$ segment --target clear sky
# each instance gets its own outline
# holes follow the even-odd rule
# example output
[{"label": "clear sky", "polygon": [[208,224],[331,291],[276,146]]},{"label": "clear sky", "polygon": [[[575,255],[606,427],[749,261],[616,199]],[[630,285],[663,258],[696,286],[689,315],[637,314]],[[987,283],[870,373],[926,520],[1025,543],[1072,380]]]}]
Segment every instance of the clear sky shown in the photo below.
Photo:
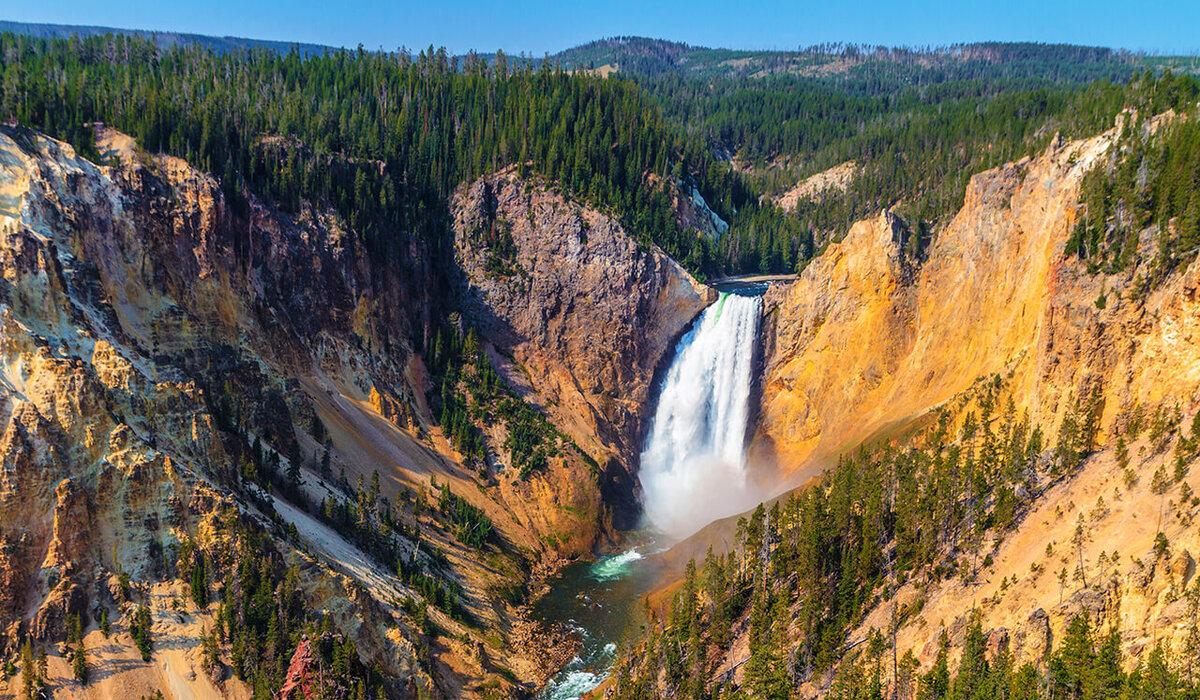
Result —
[{"label": "clear sky", "polygon": [[1200,0],[856,0],[749,0],[720,2],[712,0],[598,0],[584,3],[573,0],[272,0],[196,0],[0,0],[0,19],[165,30],[327,44],[352,47],[361,42],[368,49],[443,45],[457,54],[470,49],[542,55],[598,38],[620,35],[652,36],[707,46],[780,49],[831,41],[916,46],[990,40],[1022,40],[1100,45],[1164,53],[1200,53]]}]

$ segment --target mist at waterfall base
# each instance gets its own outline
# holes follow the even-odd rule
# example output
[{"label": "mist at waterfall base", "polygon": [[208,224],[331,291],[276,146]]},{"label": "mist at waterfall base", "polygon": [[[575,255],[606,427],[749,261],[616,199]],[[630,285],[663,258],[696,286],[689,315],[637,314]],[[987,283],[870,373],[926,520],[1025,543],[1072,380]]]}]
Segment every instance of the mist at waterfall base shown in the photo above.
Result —
[{"label": "mist at waterfall base", "polygon": [[753,364],[761,313],[761,300],[757,294],[722,292],[718,301],[708,307],[678,343],[675,356],[664,377],[638,472],[643,490],[645,524],[673,539],[682,539],[711,522],[750,509],[765,498],[746,473],[746,434],[750,408]]}]

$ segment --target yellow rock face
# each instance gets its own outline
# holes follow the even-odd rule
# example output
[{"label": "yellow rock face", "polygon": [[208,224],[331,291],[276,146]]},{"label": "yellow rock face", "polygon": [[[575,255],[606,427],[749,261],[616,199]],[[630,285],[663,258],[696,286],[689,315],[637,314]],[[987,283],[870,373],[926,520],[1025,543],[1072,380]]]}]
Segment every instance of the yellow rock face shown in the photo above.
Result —
[{"label": "yellow rock face", "polygon": [[[1060,253],[1073,224],[1079,183],[1088,166],[1104,153],[1114,135],[1054,147],[1041,155],[972,177],[962,210],[935,237],[922,263],[905,246],[907,236],[889,212],[854,225],[847,236],[810,265],[794,284],[772,288],[768,295],[768,337],[761,427],[755,445],[758,454],[773,457],[784,472],[800,478],[822,470],[830,457],[869,438],[900,428],[969,387],[975,380],[996,373],[1018,372],[1023,376],[1025,407],[1047,392],[1034,378],[1047,329],[1062,323],[1053,313],[1065,266]],[[1058,407],[1037,405],[1037,409],[1054,415]]]},{"label": "yellow rock face", "polygon": [[[1009,646],[1019,659],[1039,663],[1075,613],[1087,612],[1098,626],[1116,625],[1131,660],[1162,640],[1177,651],[1184,647],[1185,587],[1193,580],[1200,537],[1194,523],[1196,507],[1177,503],[1185,488],[1200,489],[1200,470],[1194,464],[1165,497],[1151,492],[1152,473],[1174,473],[1174,438],[1160,446],[1143,437],[1127,445],[1133,483],[1118,463],[1112,428],[1128,425],[1135,410],[1179,412],[1185,433],[1200,407],[1200,260],[1190,259],[1146,295],[1135,291],[1157,249],[1152,230],[1143,236],[1140,266],[1117,274],[1094,274],[1062,249],[1077,219],[1076,203],[1083,173],[1115,142],[1116,130],[1092,139],[1053,146],[1044,154],[980,174],[971,179],[962,210],[936,234],[924,257],[910,254],[904,234],[889,213],[855,225],[846,237],[808,267],[795,283],[769,291],[762,420],[753,448],[797,483],[829,466],[836,455],[873,439],[902,436],[928,413],[965,394],[977,381],[1000,374],[1020,416],[1025,410],[1053,445],[1064,416],[1082,395],[1096,390],[1104,402],[1097,450],[1071,478],[1047,481],[1014,531],[986,534],[982,548],[995,559],[974,584],[951,580],[901,586],[894,601],[922,610],[899,631],[898,646],[931,663],[943,628],[957,644],[974,609],[992,642]],[[850,639],[890,625],[892,603],[880,603]],[[1060,585],[1055,572],[1073,568],[1081,556],[1089,579]],[[1069,544],[1077,522],[1085,522],[1090,540],[1077,552]],[[1171,545],[1164,556],[1152,550],[1160,529]]]}]

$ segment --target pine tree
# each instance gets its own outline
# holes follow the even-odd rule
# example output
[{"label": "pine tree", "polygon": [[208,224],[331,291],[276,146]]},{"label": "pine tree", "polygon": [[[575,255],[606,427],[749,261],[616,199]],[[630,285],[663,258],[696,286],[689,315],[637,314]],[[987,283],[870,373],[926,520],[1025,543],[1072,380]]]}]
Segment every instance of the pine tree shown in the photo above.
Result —
[{"label": "pine tree", "polygon": [[958,670],[952,688],[954,698],[967,698],[982,697],[981,692],[986,686],[990,670],[986,655],[987,639],[977,618],[968,629]]},{"label": "pine tree", "polygon": [[142,604],[138,607],[130,627],[130,632],[141,654],[143,661],[150,662],[153,642],[151,613],[148,605]]},{"label": "pine tree", "polygon": [[22,675],[22,696],[23,700],[34,700],[40,688],[40,682],[35,663],[35,659],[32,646],[30,641],[27,640],[22,647],[20,664]]},{"label": "pine tree", "polygon": [[206,569],[206,555],[201,551],[197,550],[194,555],[194,559],[190,577],[189,586],[191,597],[198,608],[202,609],[206,608],[209,602],[209,593]]},{"label": "pine tree", "polygon": [[299,491],[301,484],[301,473],[298,454],[295,458],[289,458],[286,474],[288,488],[294,493]]},{"label": "pine tree", "polygon": [[1152,650],[1146,663],[1141,683],[1142,697],[1158,700],[1174,700],[1179,697],[1179,682],[1176,676],[1169,667],[1166,653],[1161,642],[1158,642]]},{"label": "pine tree", "polygon": [[1090,685],[1090,678],[1095,654],[1091,637],[1091,628],[1086,615],[1075,615],[1066,628],[1061,646],[1051,657],[1049,664],[1052,692],[1061,697],[1080,697],[1086,685]]},{"label": "pine tree", "polygon": [[201,635],[202,659],[203,668],[211,674],[220,667],[220,647],[217,635],[214,631],[204,628]]},{"label": "pine tree", "polygon": [[81,637],[77,640],[72,663],[73,673],[76,680],[83,685],[87,685],[88,681],[88,671],[85,646],[83,639]]},{"label": "pine tree", "polygon": [[951,681],[949,669],[949,638],[944,629],[939,636],[939,647],[934,663],[928,672],[922,677],[918,697],[922,700],[940,700],[948,696]]}]

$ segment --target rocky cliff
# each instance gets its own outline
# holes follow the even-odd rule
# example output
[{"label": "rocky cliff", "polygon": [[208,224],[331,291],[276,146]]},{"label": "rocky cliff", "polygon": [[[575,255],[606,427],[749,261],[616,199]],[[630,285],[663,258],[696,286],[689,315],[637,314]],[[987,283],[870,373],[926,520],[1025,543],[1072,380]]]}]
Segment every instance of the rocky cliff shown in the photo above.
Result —
[{"label": "rocky cliff", "polygon": [[[891,602],[879,603],[847,644],[890,625],[894,602],[902,610],[898,649],[914,649],[920,662],[931,663],[943,628],[957,645],[976,611],[996,648],[1007,646],[1021,659],[1040,663],[1073,615],[1087,612],[1095,624],[1116,626],[1131,660],[1163,639],[1176,652],[1184,651],[1191,607],[1186,596],[1200,542],[1193,526],[1200,473],[1189,461],[1188,428],[1200,405],[1200,262],[1192,260],[1148,292],[1142,283],[1155,259],[1155,230],[1143,231],[1141,264],[1115,275],[1096,271],[1063,250],[1076,220],[1081,176],[1107,154],[1118,135],[1115,130],[1089,140],[1054,144],[1043,154],[973,176],[962,208],[925,248],[890,212],[857,224],[789,286],[775,286],[769,293],[762,415],[754,450],[799,482],[822,470],[836,455],[868,441],[902,441],[933,411],[944,407],[959,415],[972,386],[987,378],[1005,387],[1013,402],[1007,409],[1045,431],[1045,445],[1054,445],[1072,413],[1085,399],[1097,407],[1096,451],[1069,478],[1046,472],[1042,463],[1027,465],[1032,490],[1022,492],[1022,519],[1012,532],[986,532],[981,551],[959,553],[964,557],[988,557],[981,581],[950,579],[908,583]],[[1055,578],[1058,571],[1074,571],[1081,560],[1082,577]],[[1085,541],[1072,543],[1080,526]],[[1166,539],[1155,547],[1160,528]]]},{"label": "rocky cliff", "polygon": [[1056,401],[1067,381],[1040,382],[1038,366],[1051,362],[1044,338],[1065,321],[1059,308],[1069,298],[1093,302],[1097,296],[1088,289],[1059,294],[1064,276],[1071,277],[1076,267],[1060,255],[1076,214],[1079,183],[1085,170],[1103,154],[1115,135],[1108,134],[1090,140],[1056,146],[1044,154],[974,176],[966,194],[964,206],[922,254],[898,219],[889,213],[854,224],[847,236],[810,265],[793,285],[773,287],[766,298],[769,332],[760,429],[756,448],[776,457],[785,471],[808,474],[825,459],[849,446],[904,425],[965,390],[980,377],[1011,371],[1021,373],[1023,389],[1019,408],[1031,405],[1044,424],[1066,408]]},{"label": "rocky cliff", "polygon": [[[211,609],[179,611],[181,546],[230,553],[234,531],[247,527],[279,533],[270,496],[238,476],[256,444],[291,462],[313,464],[317,447],[310,432],[319,408],[304,387],[319,377],[335,376],[346,392],[382,391],[404,397],[417,389],[405,377],[407,338],[422,327],[410,287],[379,276],[336,221],[311,211],[289,218],[251,198],[233,206],[212,178],[173,158],[147,156],[125,136],[97,126],[97,143],[111,165],[101,167],[76,156],[69,146],[17,128],[0,133],[0,248],[3,373],[3,470],[0,476],[0,612],[9,656],[23,637],[41,645],[62,641],[69,616],[79,616],[92,638],[101,615],[111,616],[114,630],[132,629],[130,603],[149,603],[156,636],[170,640],[152,664],[128,664],[129,637],[116,637],[92,655],[94,685],[111,695],[170,688],[173,694],[243,694],[241,681],[201,671],[199,636],[213,626]],[[360,595],[342,563],[316,545],[311,554],[281,538],[275,544],[299,570],[310,601],[393,677],[431,683],[411,640],[386,633],[397,622],[378,597]],[[52,692],[70,694],[69,669],[52,654],[48,680]],[[395,339],[390,363],[362,348]]]},{"label": "rocky cliff", "polygon": [[[84,693],[71,678],[68,620],[81,618],[94,690],[113,695],[247,696],[246,661],[231,660],[233,639],[220,643],[215,666],[200,639],[222,624],[216,603],[193,603],[185,577],[223,587],[222,576],[264,556],[302,597],[308,622],[320,625],[320,646],[348,640],[392,695],[467,696],[539,682],[554,664],[555,639],[523,621],[517,605],[527,582],[569,557],[588,553],[612,524],[595,461],[629,493],[629,466],[654,370],[675,337],[703,305],[706,292],[658,250],[641,250],[607,217],[499,177],[466,190],[456,208],[465,307],[494,344],[492,359],[577,444],[531,474],[478,474],[450,444],[426,399],[432,385],[421,352],[453,301],[438,255],[400,231],[395,259],[381,260],[334,213],[308,202],[287,213],[243,190],[234,192],[182,160],[145,153],[132,139],[97,124],[102,166],[81,158],[67,145],[26,130],[6,127],[0,138],[0,656],[14,659],[24,639],[50,650],[46,682],[55,695]],[[487,267],[493,252],[469,245],[480,220],[512,220],[513,267],[508,277]],[[157,645],[146,665],[133,641],[136,606],[147,604]],[[500,534],[470,546],[461,524],[468,503]],[[307,684],[315,654],[294,661],[293,689]],[[485,431],[491,454],[504,461],[503,431]],[[97,630],[102,614],[112,621],[112,637]],[[221,570],[194,577],[198,560]]]},{"label": "rocky cliff", "polygon": [[714,291],[698,283],[658,248],[640,248],[614,218],[564,200],[539,183],[523,180],[510,171],[481,180],[464,189],[454,200],[456,257],[461,274],[459,282],[465,310],[495,348],[507,379],[553,418],[554,422],[604,467],[611,502],[626,504],[618,524],[633,527],[632,479],[655,373],[683,330],[715,296]]}]

